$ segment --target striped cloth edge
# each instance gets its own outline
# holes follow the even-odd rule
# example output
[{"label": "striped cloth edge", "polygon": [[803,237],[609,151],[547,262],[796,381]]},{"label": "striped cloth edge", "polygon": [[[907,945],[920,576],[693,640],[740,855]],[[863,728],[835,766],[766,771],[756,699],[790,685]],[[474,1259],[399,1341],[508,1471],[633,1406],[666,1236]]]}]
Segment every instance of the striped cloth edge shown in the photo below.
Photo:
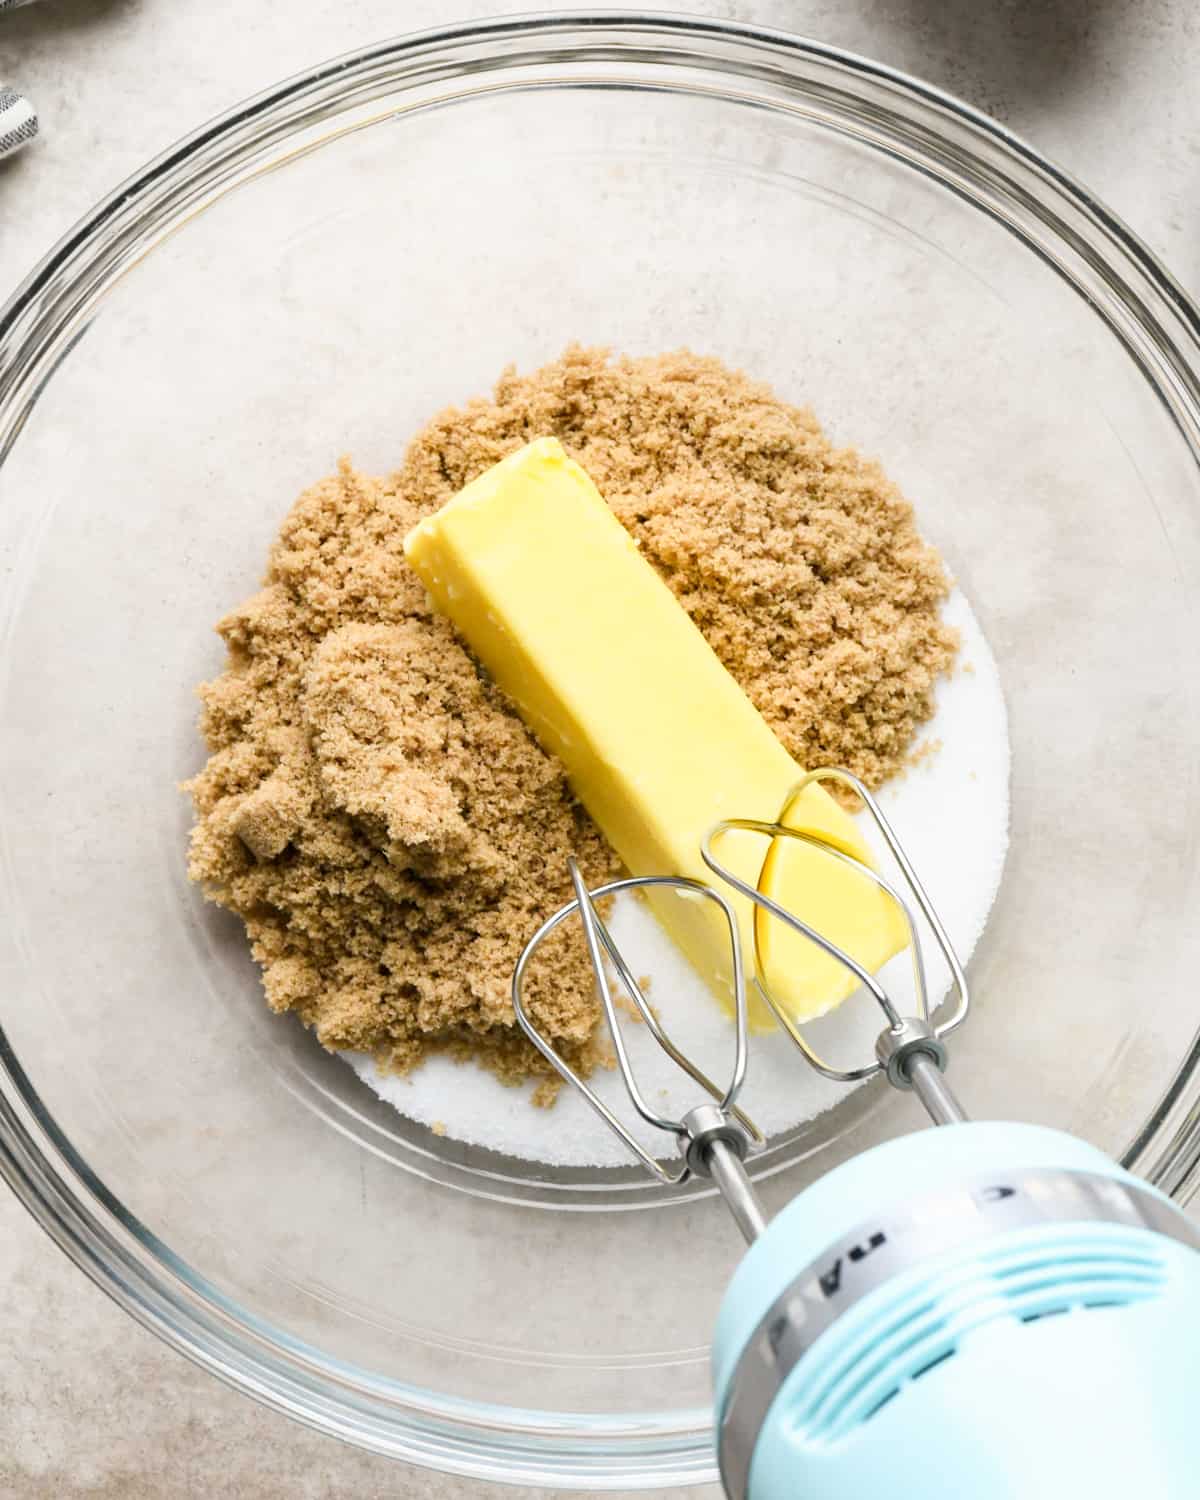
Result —
[{"label": "striped cloth edge", "polygon": [[[0,83],[0,159],[6,156],[32,140],[38,134],[38,121],[36,112],[29,100],[4,83]],[[28,4],[31,0],[0,0],[0,12],[13,9]]]},{"label": "striped cloth edge", "polygon": [[32,140],[38,132],[38,121],[36,112],[28,99],[6,85],[0,83],[0,158],[7,156]]}]

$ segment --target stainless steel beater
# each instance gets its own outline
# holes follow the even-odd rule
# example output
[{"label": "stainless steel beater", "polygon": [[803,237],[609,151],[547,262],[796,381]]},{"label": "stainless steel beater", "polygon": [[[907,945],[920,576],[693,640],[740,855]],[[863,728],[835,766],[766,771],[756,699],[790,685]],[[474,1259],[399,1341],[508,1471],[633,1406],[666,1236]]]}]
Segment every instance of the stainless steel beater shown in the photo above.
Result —
[{"label": "stainless steel beater", "polygon": [[[765,1215],[742,1165],[750,1148],[764,1144],[760,1131],[736,1103],[745,1078],[748,1053],[748,1024],[742,953],[736,915],[729,900],[715,888],[683,877],[646,877],[621,879],[589,891],[573,858],[569,866],[576,897],[547,920],[526,944],[514,970],[511,1001],[523,1031],[563,1078],[575,1087],[650,1173],[667,1184],[678,1184],[695,1175],[713,1178],[748,1243],[765,1229]],[[736,1004],[734,1063],[729,1083],[723,1090],[672,1042],[594,903],[623,891],[665,886],[710,900],[720,908],[728,927]],[[622,1121],[540,1033],[524,1001],[523,983],[531,958],[550,933],[576,912],[581,919],[597,992],[612,1041],[618,1067],[634,1109],[647,1124],[673,1137],[679,1144],[683,1163],[673,1171],[644,1148]],[[609,960],[652,1037],[674,1062],[710,1096],[678,1118],[665,1117],[650,1107],[638,1085],[618,1019],[605,957]]]},{"label": "stainless steel beater", "polygon": [[[545,921],[524,947],[512,979],[512,1002],[521,1029],[562,1077],[577,1089],[652,1176],[673,1185],[693,1176],[711,1177],[748,1243],[764,1230],[766,1219],[742,1163],[764,1140],[759,1130],[736,1103],[747,1073],[748,1019],[743,958],[736,914],[728,897],[715,887],[683,877],[629,877],[589,891],[573,859],[570,868],[575,897]],[[967,1117],[943,1078],[947,1057],[942,1038],[961,1023],[970,1008],[967,983],[954,949],[896,834],[872,794],[856,776],[838,768],[824,768],[808,773],[792,792],[793,797],[809,785],[835,781],[858,793],[896,862],[949,967],[956,999],[951,1015],[937,1025],[931,1019],[925,967],[912,910],[902,895],[880,873],[813,835],[777,823],[729,818],[714,827],[701,848],[705,864],[720,880],[772,917],[799,932],[852,972],[879,1005],[886,1023],[876,1042],[876,1062],[844,1071],[822,1059],[793,1018],[776,1002],[765,979],[756,933],[754,986],[806,1060],[822,1077],[851,1084],[882,1072],[896,1089],[914,1092],[935,1124],[961,1123]],[[730,968],[735,999],[733,1069],[727,1088],[721,1089],[672,1042],[596,907],[596,902],[623,891],[666,886],[713,901],[724,914],[729,936]],[[917,1014],[903,1015],[876,977],[812,926],[725,867],[716,853],[722,838],[734,830],[801,841],[867,875],[897,904],[909,929]],[[678,1142],[683,1165],[673,1171],[645,1149],[622,1121],[540,1033],[524,1000],[524,980],[534,954],[549,934],[576,913],[581,920],[597,991],[624,1085],[637,1115]],[[710,1096],[679,1118],[667,1118],[650,1107],[638,1085],[622,1033],[605,958],[659,1047]]]}]

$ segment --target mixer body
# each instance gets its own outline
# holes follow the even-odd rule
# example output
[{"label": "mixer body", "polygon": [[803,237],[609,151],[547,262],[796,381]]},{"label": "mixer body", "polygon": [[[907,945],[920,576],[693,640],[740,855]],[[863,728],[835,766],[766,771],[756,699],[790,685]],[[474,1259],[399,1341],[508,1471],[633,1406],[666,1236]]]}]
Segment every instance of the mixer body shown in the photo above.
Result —
[{"label": "mixer body", "polygon": [[935,1500],[1107,1500],[1193,1500],[1200,1488],[1200,1233],[1170,1201],[1079,1140],[1033,1126],[981,1123],[924,1131],[886,1143],[828,1173],[781,1212],[745,1256],[724,1298],[713,1347],[721,1476],[733,1500],[874,1500],[885,1495]]}]

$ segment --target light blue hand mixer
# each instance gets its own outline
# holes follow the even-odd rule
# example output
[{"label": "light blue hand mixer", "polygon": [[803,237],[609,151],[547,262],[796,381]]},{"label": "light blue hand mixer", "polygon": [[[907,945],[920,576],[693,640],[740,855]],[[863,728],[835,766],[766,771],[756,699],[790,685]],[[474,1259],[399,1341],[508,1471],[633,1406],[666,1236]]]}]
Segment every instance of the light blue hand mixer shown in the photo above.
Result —
[{"label": "light blue hand mixer", "polygon": [[[737,1102],[748,1063],[747,1010],[736,915],[718,888],[668,876],[623,880],[589,891],[573,864],[576,899],[546,921],[525,948],[513,978],[513,1005],[525,1033],[656,1177],[675,1184],[692,1175],[712,1178],[749,1245],[720,1306],[713,1353],[717,1449],[724,1489],[736,1500],[1194,1500],[1200,1496],[1200,1232],[1170,1200],[1077,1138],[1026,1123],[970,1123],[944,1079],[947,1036],[968,1014],[967,983],[950,942],[892,827],[866,788],[847,772],[827,768],[805,779],[848,784],[862,797],[951,973],[954,991],[945,1020],[931,1016],[918,926],[910,903],[891,880],[852,861],[896,901],[910,928],[916,1015],[902,1015],[878,980],[806,923],[733,874],[719,857],[720,841],[732,829],[803,840],[844,861],[851,857],[781,825],[732,819],[712,830],[703,853],[714,876],[848,965],[885,1014],[873,1064],[844,1071],[822,1060],[798,1026],[774,1004],[760,969],[754,982],[810,1065],[830,1079],[850,1083],[877,1073],[918,1098],[935,1126],[876,1147],[830,1171],[768,1222],[743,1164],[762,1137]],[[596,908],[602,897],[644,885],[670,885],[716,903],[728,922],[736,1009],[734,1067],[727,1088],[714,1083],[670,1039]],[[678,1166],[658,1160],[541,1035],[522,993],[529,963],[544,937],[575,913],[580,917],[622,1078],[637,1115],[678,1142]],[[653,1037],[708,1097],[677,1120],[658,1115],[640,1091],[618,1020],[610,966]]]}]

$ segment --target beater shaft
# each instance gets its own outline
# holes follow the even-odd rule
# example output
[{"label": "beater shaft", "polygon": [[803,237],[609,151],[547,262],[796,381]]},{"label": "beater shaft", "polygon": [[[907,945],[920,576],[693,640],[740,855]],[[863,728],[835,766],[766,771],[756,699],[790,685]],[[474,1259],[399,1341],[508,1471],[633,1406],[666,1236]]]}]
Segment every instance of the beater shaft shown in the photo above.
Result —
[{"label": "beater shaft", "polygon": [[716,1141],[709,1151],[706,1162],[707,1170],[722,1197],[746,1243],[751,1244],[766,1230],[767,1220],[761,1203],[735,1150],[725,1141]]},{"label": "beater shaft", "polygon": [[913,1090],[935,1126],[940,1126],[964,1123],[968,1117],[935,1062],[926,1055],[913,1057],[908,1068],[908,1077]]}]

